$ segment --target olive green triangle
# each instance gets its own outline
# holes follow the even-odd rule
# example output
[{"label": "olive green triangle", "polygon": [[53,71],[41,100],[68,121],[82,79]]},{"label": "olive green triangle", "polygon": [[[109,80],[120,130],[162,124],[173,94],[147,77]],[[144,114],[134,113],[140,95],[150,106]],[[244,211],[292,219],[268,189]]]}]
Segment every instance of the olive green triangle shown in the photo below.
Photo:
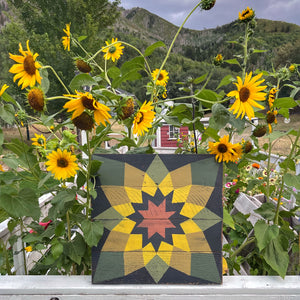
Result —
[{"label": "olive green triangle", "polygon": [[168,269],[169,267],[157,254],[145,267],[155,282],[158,283]]},{"label": "olive green triangle", "polygon": [[158,155],[156,155],[151,164],[148,168],[146,173],[147,173],[156,184],[159,185],[167,175],[169,172],[168,170]]},{"label": "olive green triangle", "polygon": [[[213,283],[220,283],[222,282],[222,278],[220,275],[215,258],[214,254],[212,253],[192,253],[191,256],[191,276],[203,279]],[[219,263],[221,264],[221,258]]]},{"label": "olive green triangle", "polygon": [[101,185],[110,185],[123,186],[124,184],[124,172],[125,166],[124,162],[106,158],[102,156],[100,157],[95,155],[95,159],[100,160],[102,163],[98,172],[99,177],[101,182]]},{"label": "olive green triangle", "polygon": [[93,283],[100,283],[109,280],[122,277],[124,276],[124,253],[122,252],[101,252],[95,272],[93,276]]},{"label": "olive green triangle", "polygon": [[216,182],[216,180],[220,166],[215,160],[214,156],[212,156],[212,157],[191,163],[192,179],[192,184],[194,185],[215,186]]},{"label": "olive green triangle", "polygon": [[109,220],[114,220],[118,219],[119,220],[124,219],[124,217],[112,207],[109,208],[100,214],[95,217],[94,218],[94,219]]},{"label": "olive green triangle", "polygon": [[222,218],[212,212],[208,209],[207,208],[203,208],[197,215],[193,217],[193,221],[197,224],[202,231],[204,231],[214,225],[218,223],[222,220]]}]

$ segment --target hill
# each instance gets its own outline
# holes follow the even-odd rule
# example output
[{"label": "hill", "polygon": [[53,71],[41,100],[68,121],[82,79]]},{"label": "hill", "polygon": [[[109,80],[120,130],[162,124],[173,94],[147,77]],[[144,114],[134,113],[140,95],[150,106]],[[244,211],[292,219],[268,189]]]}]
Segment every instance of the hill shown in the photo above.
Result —
[{"label": "hill", "polygon": [[[280,21],[274,21],[262,19],[258,19],[254,35],[251,43],[251,47],[261,50],[267,50],[267,53],[260,57],[259,65],[255,65],[252,67],[261,67],[262,61],[268,69],[272,63],[277,66],[289,63],[300,63],[300,26],[293,24]],[[241,46],[227,42],[240,38],[238,37],[244,34],[243,24],[234,21],[228,24],[213,29],[199,30],[183,29],[178,37],[173,51],[193,60],[200,61],[208,61],[218,53],[222,53],[226,59],[230,59],[237,50],[240,50]],[[170,44],[174,36],[177,31],[178,27],[156,15],[142,8],[134,8],[127,10],[121,8],[121,14],[114,27],[116,33],[122,36],[126,36],[141,45],[149,45],[159,40],[163,41],[166,45]],[[271,62],[271,56],[273,56],[273,60]]]}]

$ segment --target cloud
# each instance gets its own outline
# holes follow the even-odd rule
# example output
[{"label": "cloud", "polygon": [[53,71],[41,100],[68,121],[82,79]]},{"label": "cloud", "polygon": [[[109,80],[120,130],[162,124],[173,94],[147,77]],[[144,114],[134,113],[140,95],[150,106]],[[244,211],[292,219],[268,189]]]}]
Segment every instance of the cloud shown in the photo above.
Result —
[{"label": "cloud", "polygon": [[[246,1],[236,0],[217,0],[213,9],[206,11],[197,10],[190,18],[184,27],[195,29],[213,28],[232,22],[238,18],[238,12],[240,12],[248,6],[255,10],[257,18],[261,18],[284,21],[300,25],[299,10],[300,12],[300,0],[251,0]],[[122,0],[121,6],[127,9],[134,7],[139,7],[144,8],[153,13],[160,16],[178,26],[183,22],[185,18],[192,9],[200,0],[150,0]]]}]

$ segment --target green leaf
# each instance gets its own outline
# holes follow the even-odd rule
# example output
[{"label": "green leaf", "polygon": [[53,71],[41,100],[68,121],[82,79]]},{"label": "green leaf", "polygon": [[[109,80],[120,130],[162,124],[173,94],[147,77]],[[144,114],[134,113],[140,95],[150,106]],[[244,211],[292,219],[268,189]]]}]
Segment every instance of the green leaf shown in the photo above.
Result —
[{"label": "green leaf", "polygon": [[101,161],[97,160],[93,160],[91,164],[91,168],[90,173],[92,175],[98,174],[97,173],[102,163]]},{"label": "green leaf", "polygon": [[229,64],[233,64],[240,65],[240,64],[237,59],[228,59],[230,60],[225,60],[223,61]]},{"label": "green leaf", "polygon": [[56,259],[60,257],[60,256],[63,252],[64,248],[62,244],[58,242],[54,243],[51,247],[51,252],[54,258]]},{"label": "green leaf", "polygon": [[154,50],[160,47],[166,47],[165,43],[161,42],[163,41],[159,41],[155,43],[146,48],[145,53],[144,51],[144,56],[146,57],[152,54]]},{"label": "green leaf", "polygon": [[77,38],[78,42],[80,42],[86,39],[88,37],[86,36],[80,36]]},{"label": "green leaf", "polygon": [[22,217],[26,216],[31,217],[35,219],[38,219],[40,215],[40,210],[39,205],[38,198],[34,190],[29,188],[23,189],[20,190],[18,194],[16,190],[14,194],[6,187],[2,187],[0,191],[0,206],[10,215],[14,217]]},{"label": "green leaf", "polygon": [[295,175],[288,173],[287,172],[284,176],[284,183],[288,186],[295,187],[296,189],[300,189],[300,173],[299,175]]},{"label": "green leaf", "polygon": [[279,165],[281,168],[285,168],[286,167],[293,171],[295,171],[295,161],[293,159],[287,158],[283,161],[284,162],[279,163]]},{"label": "green leaf", "polygon": [[214,128],[218,130],[224,127],[229,122],[230,118],[230,113],[223,105],[219,103],[215,103],[212,107],[212,116],[209,121],[210,125]]},{"label": "green leaf", "polygon": [[14,153],[19,156],[23,154],[23,153],[28,151],[29,150],[29,146],[22,142],[18,139],[12,139],[10,143],[6,143],[5,146],[7,148]]},{"label": "green leaf", "polygon": [[265,260],[270,267],[275,271],[283,278],[285,277],[287,270],[289,262],[289,257],[288,252],[284,250],[280,242],[280,236],[278,236],[278,237],[270,241],[269,243],[265,248],[262,253]]},{"label": "green leaf", "polygon": [[7,102],[10,102],[17,106],[18,105],[16,101],[8,94],[5,92],[4,92],[1,97],[2,97],[3,100]]},{"label": "green leaf", "polygon": [[268,52],[268,50],[258,50],[254,49],[252,53],[261,53]]},{"label": "green leaf", "polygon": [[80,188],[84,185],[86,181],[86,177],[84,173],[81,171],[80,170],[77,174],[76,183],[78,188]]},{"label": "green leaf", "polygon": [[272,142],[282,137],[283,136],[287,135],[287,133],[285,132],[274,131],[270,134],[268,135],[270,136],[268,136],[270,140],[270,142]]},{"label": "green leaf", "polygon": [[275,99],[274,103],[274,107],[283,108],[292,108],[297,106],[297,104],[293,98],[289,97],[285,97],[283,98],[279,98]]},{"label": "green leaf", "polygon": [[137,146],[134,140],[131,139],[127,137],[123,138],[120,142],[119,144],[118,142],[117,148],[120,148],[121,146],[136,147],[137,147]]},{"label": "green leaf", "polygon": [[207,76],[207,73],[193,80],[193,84],[197,85],[198,84],[199,84],[205,80]]},{"label": "green leaf", "polygon": [[65,234],[65,224],[63,221],[61,222],[56,226],[55,231],[55,235],[57,236],[61,236]]},{"label": "green leaf", "polygon": [[107,72],[108,76],[113,79],[114,79],[120,76],[121,74],[121,73],[120,69],[114,66],[114,67],[109,68]]},{"label": "green leaf", "polygon": [[218,130],[215,129],[211,127],[208,127],[205,131],[202,137],[203,141],[204,140],[208,137],[210,137],[214,139],[215,141],[219,141],[220,138],[218,134]]},{"label": "green leaf", "polygon": [[7,123],[11,125],[14,122],[15,118],[15,110],[12,104],[4,104],[0,105],[0,117]]},{"label": "green leaf", "polygon": [[82,236],[80,234],[76,233],[76,237],[71,241],[65,244],[64,245],[64,251],[67,256],[72,260],[79,265],[81,262],[82,258],[84,255],[86,249],[86,245],[84,240]]},{"label": "green leaf", "polygon": [[50,87],[50,82],[48,78],[48,71],[45,69],[41,69],[40,72],[41,78],[42,76],[41,84],[41,88],[45,94],[47,93]]},{"label": "green leaf", "polygon": [[286,118],[288,119],[289,117],[289,109],[287,108],[282,108],[278,110],[278,114],[280,114]]},{"label": "green leaf", "polygon": [[275,209],[273,204],[268,202],[269,203],[264,203],[257,209],[253,211],[257,213],[260,215],[265,219],[270,220],[270,221],[274,219],[275,215]]},{"label": "green leaf", "polygon": [[225,224],[231,228],[235,230],[235,224],[233,219],[227,210],[228,209],[223,208],[223,220],[224,224]]},{"label": "green leaf", "polygon": [[93,222],[89,220],[84,220],[81,225],[81,226],[83,233],[84,238],[89,247],[96,246],[98,246],[97,245],[99,241],[102,236],[104,228],[102,222],[98,221],[95,221]]},{"label": "green leaf", "polygon": [[228,75],[224,77],[221,81],[216,89],[216,90],[225,85],[227,85],[231,83],[236,79],[231,76],[233,75]]},{"label": "green leaf", "polygon": [[0,146],[2,146],[4,141],[4,136],[2,128],[0,128]]},{"label": "green leaf", "polygon": [[255,225],[254,228],[254,233],[257,241],[257,245],[260,251],[262,251],[270,242],[272,240],[277,237],[279,233],[279,229],[277,225],[271,225],[267,224],[264,220],[258,220]]},{"label": "green leaf", "polygon": [[83,86],[88,86],[97,85],[97,83],[90,75],[86,74],[80,74],[76,76],[72,79],[72,80],[69,85],[71,90],[74,92],[76,91],[74,90],[81,90]]}]

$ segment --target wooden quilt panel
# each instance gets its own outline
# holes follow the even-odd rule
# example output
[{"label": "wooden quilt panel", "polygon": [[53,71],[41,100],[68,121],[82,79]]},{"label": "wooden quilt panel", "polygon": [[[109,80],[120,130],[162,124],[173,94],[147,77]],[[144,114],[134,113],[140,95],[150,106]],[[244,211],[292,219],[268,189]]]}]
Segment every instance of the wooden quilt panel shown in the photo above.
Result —
[{"label": "wooden quilt panel", "polygon": [[101,220],[104,225],[104,233],[97,247],[92,248],[92,282],[106,284],[205,284],[212,283],[217,284],[222,282],[222,164],[218,164],[213,155],[194,155],[110,154],[98,154],[93,157],[102,162],[96,182],[97,197],[92,202],[92,218]]}]

